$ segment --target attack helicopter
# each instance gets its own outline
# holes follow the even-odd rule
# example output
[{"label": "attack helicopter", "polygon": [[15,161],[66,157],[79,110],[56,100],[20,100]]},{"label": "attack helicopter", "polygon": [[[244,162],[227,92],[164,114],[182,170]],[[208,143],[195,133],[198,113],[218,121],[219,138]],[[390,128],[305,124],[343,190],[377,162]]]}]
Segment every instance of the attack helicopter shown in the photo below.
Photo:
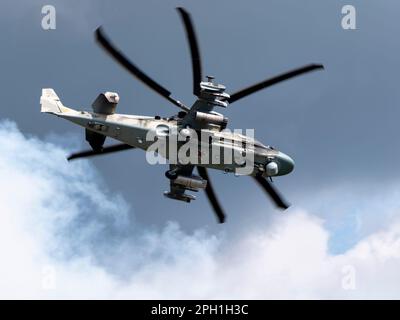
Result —
[{"label": "attack helicopter", "polygon": [[[191,107],[173,97],[170,91],[151,78],[127,58],[107,37],[101,26],[95,32],[95,38],[100,47],[106,51],[117,63],[145,85],[180,109],[178,113],[169,117],[132,115],[115,113],[119,100],[119,95],[114,92],[101,93],[92,104],[93,111],[79,111],[64,105],[52,88],[42,89],[41,101],[41,112],[52,114],[70,121],[85,128],[85,137],[92,149],[72,154],[67,159],[72,160],[113,153],[125,150],[138,149],[148,151],[154,143],[147,138],[151,132],[156,140],[164,138],[168,145],[172,133],[186,137],[177,142],[178,149],[190,140],[201,146],[201,150],[211,151],[217,149],[222,152],[208,161],[200,161],[203,152],[198,153],[197,161],[182,163],[179,158],[173,161],[171,151],[161,152],[162,156],[171,161],[165,175],[170,181],[170,190],[164,193],[165,197],[190,203],[196,197],[186,192],[204,190],[216,215],[218,222],[223,223],[226,216],[218,200],[207,170],[212,169],[235,173],[238,169],[243,168],[243,163],[224,161],[223,155],[233,152],[246,155],[251,154],[250,161],[251,170],[246,174],[254,179],[263,190],[267,193],[278,208],[286,210],[289,206],[272,183],[272,177],[286,175],[293,171],[294,162],[289,156],[275,148],[265,145],[251,137],[227,130],[228,120],[223,114],[214,110],[216,108],[226,108],[231,104],[263,89],[301,75],[325,68],[320,64],[310,64],[262,81],[228,94],[224,85],[216,83],[213,77],[209,76],[203,80],[202,66],[199,47],[193,23],[190,14],[180,6],[177,10],[182,20],[189,46],[191,57],[193,84],[193,93],[197,98]],[[119,144],[104,146],[106,137],[118,140]],[[193,173],[196,167],[198,175]],[[200,135],[206,139],[199,139]]]}]

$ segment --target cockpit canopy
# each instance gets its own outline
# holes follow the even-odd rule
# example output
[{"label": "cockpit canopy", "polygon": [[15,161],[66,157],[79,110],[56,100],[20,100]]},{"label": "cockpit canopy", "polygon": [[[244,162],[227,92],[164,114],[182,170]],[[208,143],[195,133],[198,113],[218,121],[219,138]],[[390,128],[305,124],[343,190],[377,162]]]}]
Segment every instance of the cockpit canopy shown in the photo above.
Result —
[{"label": "cockpit canopy", "polygon": [[269,150],[274,150],[274,147],[265,145],[259,141],[250,137],[241,134],[235,133],[233,133],[229,131],[222,131],[215,135],[216,139],[217,138],[219,137],[220,139],[225,141],[228,143],[241,143],[244,145],[253,145],[255,149],[258,148],[258,149]]}]

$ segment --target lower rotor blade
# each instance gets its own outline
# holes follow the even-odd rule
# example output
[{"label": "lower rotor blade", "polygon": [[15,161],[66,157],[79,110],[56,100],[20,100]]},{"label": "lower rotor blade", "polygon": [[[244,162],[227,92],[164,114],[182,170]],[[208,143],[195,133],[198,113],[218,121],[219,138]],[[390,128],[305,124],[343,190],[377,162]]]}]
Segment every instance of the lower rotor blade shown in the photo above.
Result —
[{"label": "lower rotor blade", "polygon": [[263,81],[231,94],[228,100],[229,103],[232,103],[253,93],[289,79],[312,71],[320,69],[324,69],[324,66],[319,64],[312,64],[288,72],[269,79]]},{"label": "lower rotor blade", "polygon": [[126,144],[118,144],[113,146],[105,147],[99,151],[89,150],[71,154],[67,159],[68,161],[80,158],[92,157],[93,156],[106,154],[121,151],[130,149],[134,149],[135,148],[131,146]]},{"label": "lower rotor blade", "polygon": [[218,219],[219,223],[224,223],[225,221],[225,215],[221,207],[217,198],[214,190],[211,184],[211,182],[206,168],[198,166],[197,167],[200,176],[205,180],[207,180],[207,185],[205,191],[208,198],[211,204]]},{"label": "lower rotor blade", "polygon": [[254,178],[264,190],[272,199],[276,205],[277,206],[282,209],[285,209],[289,208],[290,204],[289,204],[285,201],[283,199],[276,189],[273,186],[269,181],[264,178],[260,176],[256,176],[252,178]]}]

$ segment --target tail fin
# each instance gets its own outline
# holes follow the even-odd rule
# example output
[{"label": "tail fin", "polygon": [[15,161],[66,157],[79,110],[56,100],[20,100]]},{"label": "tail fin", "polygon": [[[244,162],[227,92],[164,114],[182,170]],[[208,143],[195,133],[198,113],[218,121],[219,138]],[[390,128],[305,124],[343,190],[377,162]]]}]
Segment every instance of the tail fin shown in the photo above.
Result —
[{"label": "tail fin", "polygon": [[42,94],[40,100],[41,108],[41,112],[58,114],[63,113],[63,109],[69,109],[65,107],[64,107],[59,98],[53,89],[49,88],[45,88],[43,89],[42,90]]}]

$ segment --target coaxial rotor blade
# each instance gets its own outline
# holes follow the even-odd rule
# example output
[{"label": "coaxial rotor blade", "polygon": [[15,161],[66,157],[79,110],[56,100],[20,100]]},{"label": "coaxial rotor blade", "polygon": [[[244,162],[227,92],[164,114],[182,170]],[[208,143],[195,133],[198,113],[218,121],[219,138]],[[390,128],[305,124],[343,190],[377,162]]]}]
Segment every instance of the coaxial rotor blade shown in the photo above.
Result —
[{"label": "coaxial rotor blade", "polygon": [[205,191],[208,198],[211,204],[218,219],[219,223],[224,223],[225,221],[225,215],[221,207],[217,198],[214,190],[211,184],[211,182],[206,168],[204,167],[197,166],[198,171],[200,176],[205,180],[207,180],[207,185]]},{"label": "coaxial rotor blade", "polygon": [[105,35],[101,26],[95,32],[95,36],[97,41],[105,51],[106,51],[122,66],[127,70],[134,76],[156,92],[183,110],[187,111],[190,109],[179,101],[171,97],[171,92],[166,89],[159,84],[148,76],[136,66],[125,57],[108,39]]},{"label": "coaxial rotor blade", "polygon": [[118,144],[116,145],[110,146],[102,148],[100,151],[89,150],[71,154],[67,159],[68,161],[80,158],[92,157],[93,156],[107,154],[111,153],[130,149],[134,149],[134,147],[126,144]]},{"label": "coaxial rotor blade", "polygon": [[193,94],[197,96],[200,94],[200,83],[202,80],[202,73],[200,53],[197,39],[192,21],[190,16],[188,12],[184,8],[178,7],[177,9],[182,19],[185,28],[186,34],[190,49],[192,66],[193,78]]},{"label": "coaxial rotor blade", "polygon": [[263,81],[248,87],[231,94],[228,100],[229,103],[232,103],[238,100],[256,92],[276,84],[292,78],[312,71],[320,69],[324,69],[324,66],[319,64],[311,64],[306,66],[305,66],[285,73],[269,79]]},{"label": "coaxial rotor blade", "polygon": [[272,199],[276,205],[277,206],[282,209],[287,209],[290,205],[284,200],[283,199],[279,193],[268,180],[260,176],[256,176],[254,177],[253,177],[259,184],[263,189]]}]

